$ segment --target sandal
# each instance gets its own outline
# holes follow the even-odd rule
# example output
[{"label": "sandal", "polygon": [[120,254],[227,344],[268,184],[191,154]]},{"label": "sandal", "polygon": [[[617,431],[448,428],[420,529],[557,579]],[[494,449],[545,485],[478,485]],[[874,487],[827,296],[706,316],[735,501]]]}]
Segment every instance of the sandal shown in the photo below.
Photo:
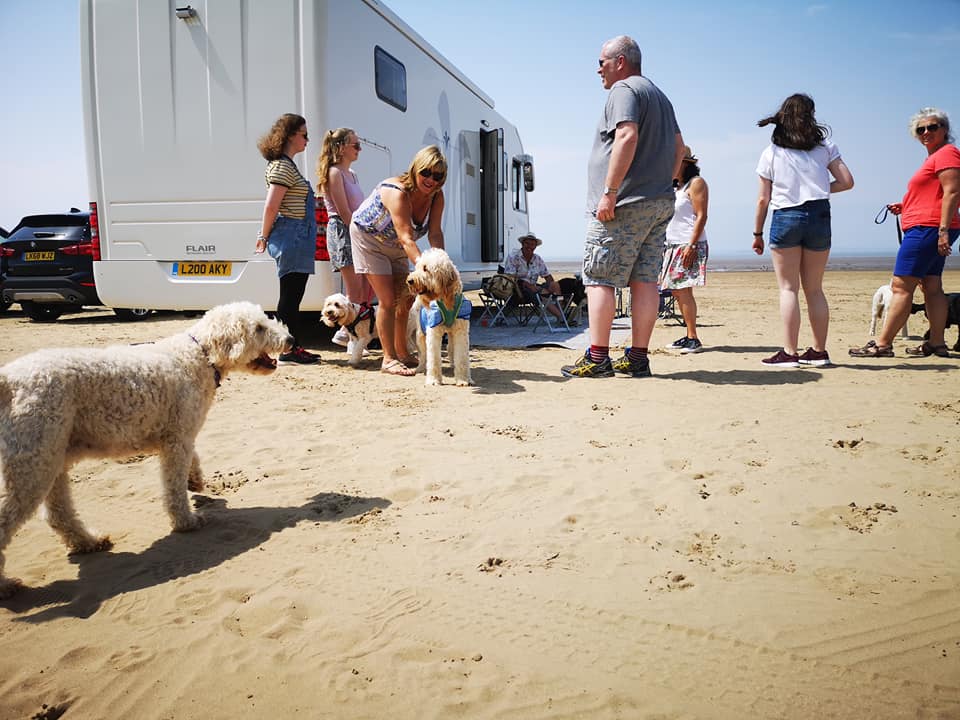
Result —
[{"label": "sandal", "polygon": [[409,368],[416,369],[419,365],[419,359],[415,356],[410,356],[398,359],[402,364]]},{"label": "sandal", "polygon": [[892,346],[881,346],[872,340],[862,347],[849,348],[848,355],[855,357],[870,357],[874,358],[881,357],[895,357]]},{"label": "sandal", "polygon": [[948,347],[944,344],[934,346],[925,341],[917,347],[907,348],[905,351],[908,355],[917,357],[921,356],[926,357],[933,355],[940,357],[949,357]]},{"label": "sandal", "polygon": [[385,364],[381,368],[381,372],[385,374],[404,376],[413,376],[416,374],[414,370],[408,367],[401,361],[397,359],[394,359]]}]

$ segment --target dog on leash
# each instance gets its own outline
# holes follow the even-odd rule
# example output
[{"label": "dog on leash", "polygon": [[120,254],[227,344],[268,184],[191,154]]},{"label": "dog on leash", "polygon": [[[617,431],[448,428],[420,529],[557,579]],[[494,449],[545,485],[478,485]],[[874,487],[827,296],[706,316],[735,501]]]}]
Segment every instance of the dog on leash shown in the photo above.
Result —
[{"label": "dog on leash", "polygon": [[[893,297],[892,289],[890,284],[886,284],[879,287],[874,294],[872,300],[870,328],[869,331],[870,335],[875,336],[878,322],[880,322],[881,329]],[[922,304],[912,303],[911,308],[911,315],[924,310],[926,305]],[[902,338],[908,338],[908,323],[906,320],[900,332]]]},{"label": "dog on leash", "polygon": [[472,305],[463,295],[463,288],[459,272],[445,251],[438,248],[431,248],[422,253],[416,262],[415,269],[407,276],[407,283],[411,291],[417,295],[419,301],[413,307],[419,306],[419,320],[416,324],[419,355],[418,372],[426,372],[425,385],[442,385],[441,348],[444,335],[448,337],[448,351],[453,362],[454,381],[457,386],[469,386],[472,382],[469,363],[469,330]]},{"label": "dog on leash", "polygon": [[[326,297],[322,310],[322,322],[329,327],[342,327],[347,333],[351,342],[347,345],[350,351],[349,365],[355,368],[359,366],[364,351],[373,339],[378,339],[376,320],[377,306],[351,302],[343,293],[336,293]],[[418,309],[412,308],[407,321],[407,351],[412,354],[416,347],[415,335]]]},{"label": "dog on leash", "polygon": [[[947,307],[947,315],[945,329],[949,328],[955,324],[958,328],[958,338],[953,347],[954,352],[960,352],[960,293],[946,293]],[[924,340],[929,340],[929,328],[924,335]]]},{"label": "dog on leash", "polygon": [[4,550],[17,530],[43,502],[49,524],[72,553],[89,553],[108,549],[113,545],[107,536],[94,536],[77,516],[71,496],[70,466],[85,458],[124,457],[137,453],[157,453],[161,458],[164,503],[174,531],[191,531],[202,525],[204,519],[190,508],[188,490],[201,491],[204,479],[194,444],[222,379],[234,370],[263,375],[276,371],[276,355],[289,350],[295,341],[283,324],[268,318],[256,304],[240,302],[214,307],[185,332],[154,343],[96,349],[51,349],[34,352],[0,367],[0,464],[5,492],[0,498],[0,598],[10,597],[21,585],[19,580],[4,576]]}]

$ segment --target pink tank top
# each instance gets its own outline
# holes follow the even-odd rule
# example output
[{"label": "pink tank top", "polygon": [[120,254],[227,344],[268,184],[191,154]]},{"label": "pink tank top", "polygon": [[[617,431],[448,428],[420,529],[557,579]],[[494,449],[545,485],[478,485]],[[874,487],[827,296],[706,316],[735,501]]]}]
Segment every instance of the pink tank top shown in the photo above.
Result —
[{"label": "pink tank top", "polygon": [[[352,213],[358,208],[365,198],[365,196],[360,186],[355,174],[352,170],[342,174],[344,189],[348,205]],[[332,199],[325,196],[324,203],[328,213],[330,216],[339,215]]]}]

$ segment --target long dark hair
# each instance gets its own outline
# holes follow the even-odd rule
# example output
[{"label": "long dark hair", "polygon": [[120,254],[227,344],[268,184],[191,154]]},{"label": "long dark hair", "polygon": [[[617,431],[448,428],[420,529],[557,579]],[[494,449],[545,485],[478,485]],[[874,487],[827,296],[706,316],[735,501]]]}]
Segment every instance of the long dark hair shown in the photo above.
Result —
[{"label": "long dark hair", "polygon": [[813,99],[805,94],[798,93],[790,96],[783,102],[778,112],[757,122],[758,127],[774,124],[771,141],[781,147],[808,151],[820,144],[830,135],[829,126],[818,124],[815,118],[815,105]]},{"label": "long dark hair", "polygon": [[694,177],[700,176],[701,172],[699,167],[695,162],[683,161],[681,169],[681,186],[685,185]]}]

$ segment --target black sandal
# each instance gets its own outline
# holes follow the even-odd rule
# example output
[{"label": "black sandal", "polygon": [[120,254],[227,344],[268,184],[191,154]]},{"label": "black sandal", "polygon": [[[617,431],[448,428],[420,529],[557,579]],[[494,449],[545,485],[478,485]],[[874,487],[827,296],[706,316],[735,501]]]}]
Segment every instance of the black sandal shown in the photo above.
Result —
[{"label": "black sandal", "polygon": [[907,348],[905,352],[911,356],[917,357],[921,356],[926,357],[933,355],[940,357],[949,357],[948,347],[944,344],[934,346],[925,340],[921,345],[911,348]]},{"label": "black sandal", "polygon": [[892,346],[881,346],[872,340],[862,347],[849,348],[848,355],[855,357],[875,358],[882,357],[895,357]]}]

